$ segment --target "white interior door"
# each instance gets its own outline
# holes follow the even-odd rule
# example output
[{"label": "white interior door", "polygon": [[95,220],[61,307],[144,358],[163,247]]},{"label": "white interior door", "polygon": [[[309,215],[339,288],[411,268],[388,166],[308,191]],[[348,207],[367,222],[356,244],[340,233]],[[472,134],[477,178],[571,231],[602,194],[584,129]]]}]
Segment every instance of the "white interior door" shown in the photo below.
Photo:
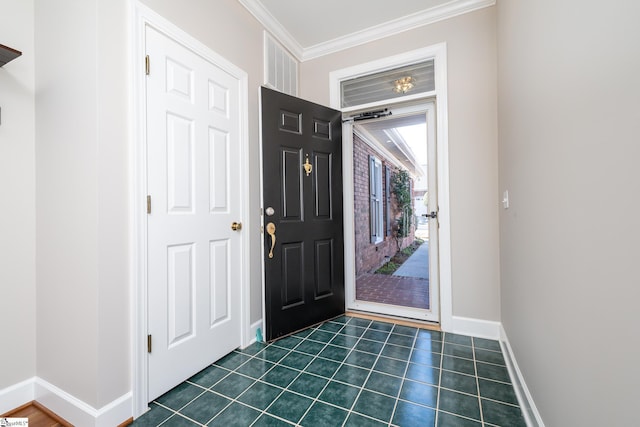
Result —
[{"label": "white interior door", "polygon": [[241,229],[232,230],[231,224],[243,218],[241,195],[238,190],[241,128],[240,117],[240,88],[238,80],[213,63],[152,28],[147,27],[145,36],[150,68],[146,83],[146,111],[148,193],[151,198],[151,213],[147,216],[148,290],[148,332],[153,339],[148,361],[148,399],[152,400],[237,347],[241,345]]}]

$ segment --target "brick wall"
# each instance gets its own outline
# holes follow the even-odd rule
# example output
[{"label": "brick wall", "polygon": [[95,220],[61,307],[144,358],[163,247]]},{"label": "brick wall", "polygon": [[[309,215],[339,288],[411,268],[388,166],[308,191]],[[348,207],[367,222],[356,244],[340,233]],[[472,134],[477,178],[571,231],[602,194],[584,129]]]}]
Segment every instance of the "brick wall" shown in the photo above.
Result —
[{"label": "brick wall", "polygon": [[[397,172],[396,168],[354,134],[354,194],[355,230],[356,276],[368,272],[373,272],[385,262],[385,256],[393,256],[398,250],[395,234],[395,220],[400,214],[394,196],[385,192],[383,202],[384,224],[387,220],[387,197],[391,197],[391,235],[388,235],[386,225],[384,240],[377,244],[371,243],[370,222],[369,217],[370,213],[369,196],[369,156],[373,155],[382,161],[383,171],[389,166],[392,175]],[[409,237],[402,239],[401,249],[413,242],[414,234],[413,226]],[[383,189],[385,188],[384,171],[383,173]]]}]

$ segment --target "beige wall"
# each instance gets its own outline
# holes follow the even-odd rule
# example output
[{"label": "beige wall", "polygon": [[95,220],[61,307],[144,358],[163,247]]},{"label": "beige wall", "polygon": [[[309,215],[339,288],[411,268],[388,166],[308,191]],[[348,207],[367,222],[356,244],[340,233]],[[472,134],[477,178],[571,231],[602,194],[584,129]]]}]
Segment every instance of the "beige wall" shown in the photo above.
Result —
[{"label": "beige wall", "polygon": [[249,186],[253,190],[250,195],[250,211],[247,213],[250,219],[250,226],[242,229],[250,233],[252,242],[249,266],[251,270],[251,323],[262,319],[262,291],[260,215],[260,183],[258,98],[259,88],[263,81],[263,28],[237,0],[194,0],[187,3],[170,0],[141,0],[145,4],[228,60],[248,74],[249,119]]},{"label": "beige wall", "polygon": [[37,210],[36,228],[37,240],[37,375],[95,408],[99,408],[130,391],[129,323],[128,182],[128,120],[126,24],[127,4],[125,0],[57,1],[35,0],[36,105],[36,188]]},{"label": "beige wall", "polygon": [[500,215],[502,298],[502,320],[521,369],[546,426],[629,426],[638,424],[640,339],[639,330],[640,272],[638,268],[640,235],[640,167],[640,56],[638,52],[640,3],[632,0],[609,3],[549,0],[531,2],[498,0],[500,189],[510,191],[511,207]]},{"label": "beige wall", "polygon": [[329,72],[443,42],[447,42],[448,67],[450,204],[451,214],[453,315],[495,321],[500,321],[498,219],[498,176],[496,82],[496,25],[495,8],[491,7],[313,60],[301,63],[301,97],[327,105],[329,101]]},{"label": "beige wall", "polygon": [[35,376],[35,351],[36,347],[35,304],[36,279],[35,274],[35,139],[33,1],[0,0],[0,43],[22,51],[22,56],[0,68],[0,106],[1,110],[0,139],[0,344],[0,390]]}]

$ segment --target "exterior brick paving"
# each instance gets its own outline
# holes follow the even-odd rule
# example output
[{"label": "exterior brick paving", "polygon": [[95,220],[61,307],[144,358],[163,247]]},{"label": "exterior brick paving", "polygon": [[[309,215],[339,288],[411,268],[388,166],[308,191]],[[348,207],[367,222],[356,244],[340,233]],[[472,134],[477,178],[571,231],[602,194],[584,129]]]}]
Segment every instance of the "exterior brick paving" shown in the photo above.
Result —
[{"label": "exterior brick paving", "polygon": [[403,277],[380,274],[363,273],[357,277],[356,284],[356,299],[372,302],[388,304],[423,309],[429,309],[429,280],[420,278],[408,277]]}]

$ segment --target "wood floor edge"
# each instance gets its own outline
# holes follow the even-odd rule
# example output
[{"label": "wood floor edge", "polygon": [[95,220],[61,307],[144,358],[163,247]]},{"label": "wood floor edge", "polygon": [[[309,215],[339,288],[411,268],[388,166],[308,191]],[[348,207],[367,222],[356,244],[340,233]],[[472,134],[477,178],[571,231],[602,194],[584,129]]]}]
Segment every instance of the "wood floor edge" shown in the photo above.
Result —
[{"label": "wood floor edge", "polygon": [[345,315],[371,320],[394,323],[399,325],[411,327],[415,327],[420,329],[424,329],[436,331],[441,331],[440,325],[429,322],[425,322],[414,320],[400,318],[392,316],[388,316],[366,313],[354,311],[347,311]]},{"label": "wood floor edge", "polygon": [[117,426],[118,427],[124,427],[128,426],[133,423],[133,417],[130,417],[130,418],[126,420]]},{"label": "wood floor edge", "polygon": [[46,414],[65,427],[73,427],[73,424],[70,423],[64,419],[47,408],[43,405],[36,401],[33,401],[32,403],[34,407]]},{"label": "wood floor edge", "polygon": [[9,418],[13,416],[15,414],[33,405],[35,401],[31,401],[24,404],[5,413],[0,415],[1,418]]},{"label": "wood floor edge", "polygon": [[47,416],[63,427],[74,427],[73,425],[38,402],[34,400],[35,401],[28,402],[16,408],[15,408],[4,414],[0,415],[0,417],[5,418],[10,418],[19,415],[19,417],[24,417],[25,412],[28,416],[25,418],[28,418],[34,414],[39,413],[45,414]]}]

